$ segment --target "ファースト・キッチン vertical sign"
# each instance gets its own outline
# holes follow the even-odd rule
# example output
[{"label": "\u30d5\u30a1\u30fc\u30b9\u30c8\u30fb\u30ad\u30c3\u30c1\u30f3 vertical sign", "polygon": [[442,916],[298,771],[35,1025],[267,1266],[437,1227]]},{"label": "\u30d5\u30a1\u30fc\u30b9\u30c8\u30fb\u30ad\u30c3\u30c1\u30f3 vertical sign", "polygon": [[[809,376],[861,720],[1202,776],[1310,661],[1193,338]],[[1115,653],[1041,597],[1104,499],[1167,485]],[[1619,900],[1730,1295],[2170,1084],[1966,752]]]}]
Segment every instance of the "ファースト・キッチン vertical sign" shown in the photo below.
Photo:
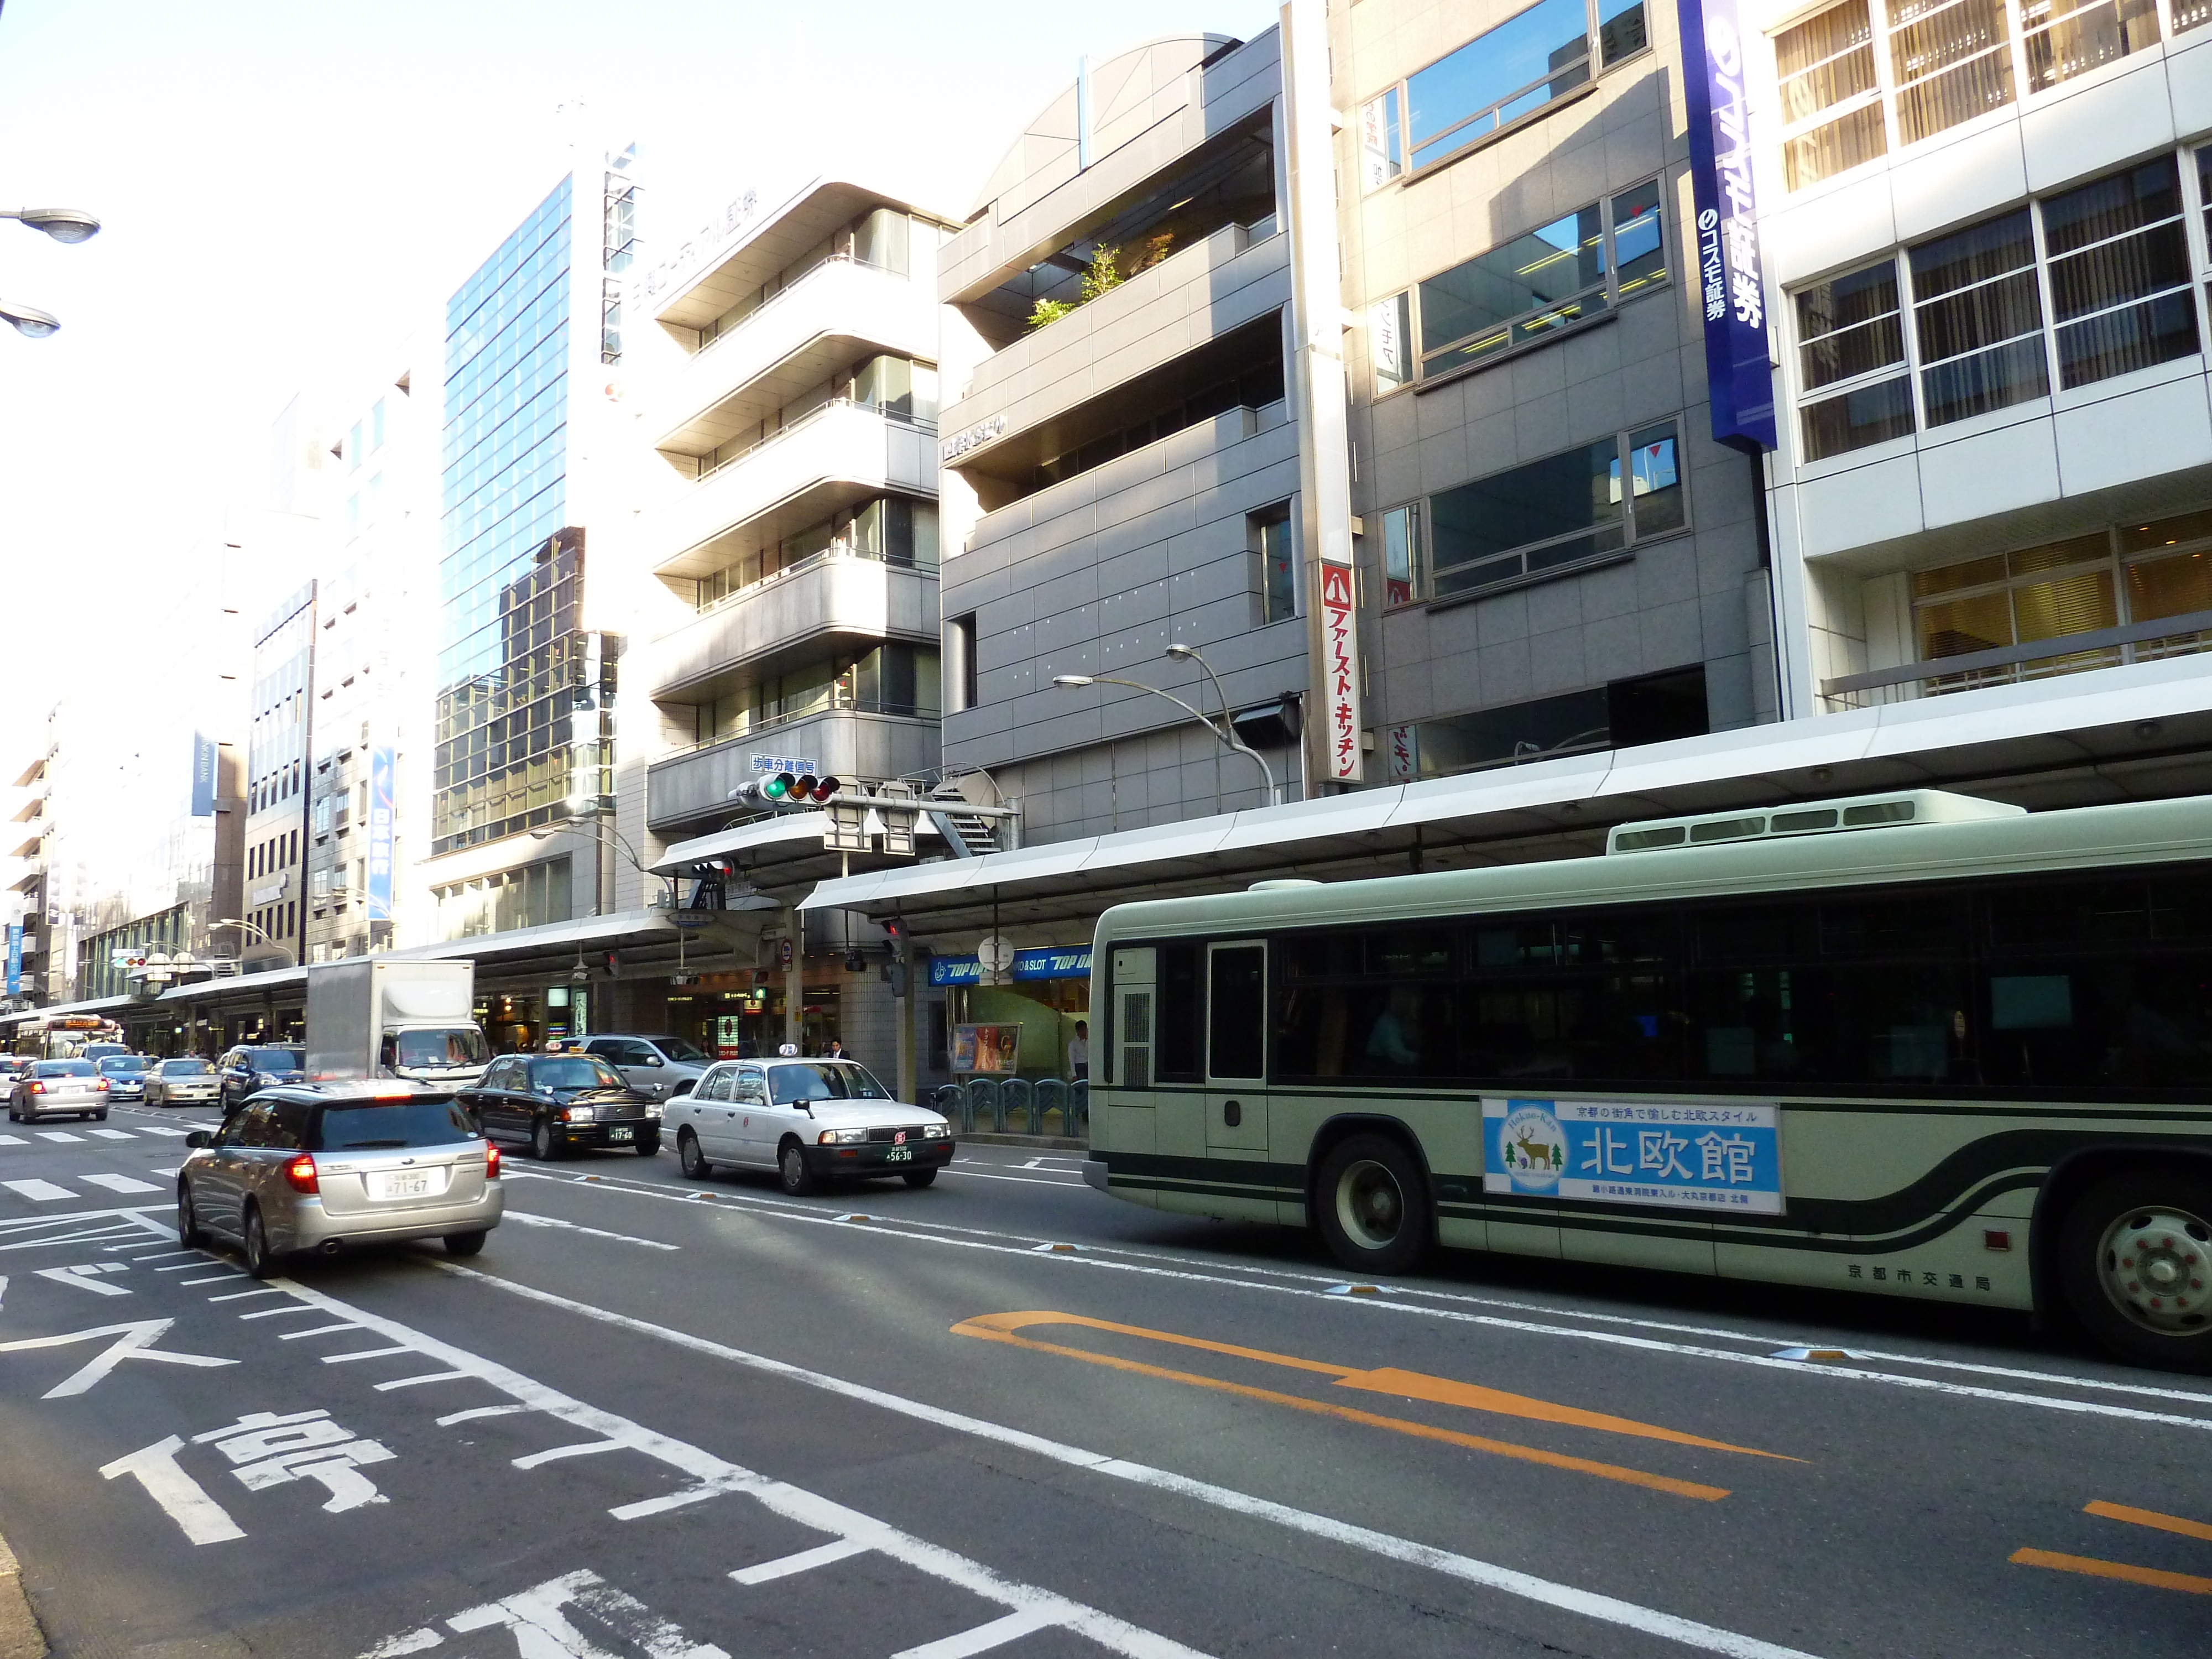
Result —
[{"label": "\u30d5\u30a1\u30fc\u30b9\u30c8\u30fb\u30ad\u30c3\u30c1\u30f3 vertical sign", "polygon": [[1694,243],[1713,431],[1716,441],[1753,453],[1777,448],[1776,414],[1762,264],[1758,236],[1752,147],[1742,48],[1735,0],[1679,0],[1696,221]]}]

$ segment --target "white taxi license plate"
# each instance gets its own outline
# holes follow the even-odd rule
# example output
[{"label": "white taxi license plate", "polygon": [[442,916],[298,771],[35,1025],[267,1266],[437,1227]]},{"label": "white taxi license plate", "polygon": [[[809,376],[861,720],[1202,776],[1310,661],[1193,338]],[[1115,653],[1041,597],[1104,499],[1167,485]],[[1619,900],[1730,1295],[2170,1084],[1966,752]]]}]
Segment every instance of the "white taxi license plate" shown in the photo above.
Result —
[{"label": "white taxi license plate", "polygon": [[887,1161],[895,1162],[911,1161],[912,1153],[910,1149],[901,1146],[894,1146],[887,1151],[885,1156]]},{"label": "white taxi license plate", "polygon": [[430,1172],[427,1170],[403,1170],[380,1173],[376,1177],[376,1196],[385,1199],[398,1199],[427,1195],[432,1190]]},{"label": "white taxi license plate", "polygon": [[627,1127],[616,1127],[609,1129],[607,1137],[610,1142],[621,1142],[632,1140],[634,1134],[633,1128]]}]

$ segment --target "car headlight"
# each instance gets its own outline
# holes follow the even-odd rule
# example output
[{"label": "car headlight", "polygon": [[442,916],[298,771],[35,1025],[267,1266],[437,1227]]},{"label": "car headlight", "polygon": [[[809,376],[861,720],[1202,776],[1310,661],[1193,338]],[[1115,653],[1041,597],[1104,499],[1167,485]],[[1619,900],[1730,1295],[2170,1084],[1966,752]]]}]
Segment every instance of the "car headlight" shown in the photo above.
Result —
[{"label": "car headlight", "polygon": [[659,1103],[647,1103],[644,1108],[644,1115],[650,1119],[659,1119],[663,1116],[664,1109]]},{"label": "car headlight", "polygon": [[933,1139],[946,1138],[950,1133],[949,1125],[942,1124],[933,1124],[924,1126],[921,1133],[925,1138]]},{"label": "car headlight", "polygon": [[595,1109],[588,1105],[566,1108],[559,1115],[562,1121],[570,1122],[592,1121],[595,1117]]},{"label": "car headlight", "polygon": [[849,1144],[865,1142],[868,1133],[866,1129],[844,1129],[841,1130],[823,1130],[817,1135],[817,1144],[827,1145]]}]

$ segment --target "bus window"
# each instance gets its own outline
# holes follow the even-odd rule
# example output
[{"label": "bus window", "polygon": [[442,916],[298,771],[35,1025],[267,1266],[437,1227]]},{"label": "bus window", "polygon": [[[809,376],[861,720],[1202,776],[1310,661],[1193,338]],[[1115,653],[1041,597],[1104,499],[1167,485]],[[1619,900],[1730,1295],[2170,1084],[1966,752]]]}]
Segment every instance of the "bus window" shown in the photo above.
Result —
[{"label": "bus window", "polygon": [[1155,1077],[1162,1082],[1203,1082],[1200,1027],[1205,1006],[1199,964],[1202,946],[1194,944],[1161,945],[1158,952],[1158,994],[1155,1004]]},{"label": "bus window", "polygon": [[1266,945],[1255,943],[1209,946],[1207,1073],[1210,1079],[1257,1079],[1264,1078]]}]

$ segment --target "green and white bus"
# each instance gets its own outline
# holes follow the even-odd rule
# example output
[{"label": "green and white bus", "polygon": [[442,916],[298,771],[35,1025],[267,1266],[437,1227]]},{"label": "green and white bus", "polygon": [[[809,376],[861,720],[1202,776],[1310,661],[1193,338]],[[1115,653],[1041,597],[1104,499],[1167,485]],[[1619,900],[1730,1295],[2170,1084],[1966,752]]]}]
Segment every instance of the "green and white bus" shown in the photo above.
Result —
[{"label": "green and white bus", "polygon": [[1087,1179],[1114,1195],[1167,1210],[1315,1227],[1355,1275],[1402,1273],[1433,1243],[2015,1309],[2067,1310],[2109,1349],[2140,1364],[2212,1370],[2212,801],[2201,798],[2037,812],[1938,792],[1908,792],[1628,825],[1612,831],[1606,856],[1338,883],[1262,882],[1243,893],[1116,905],[1097,925],[1092,1006],[1099,1027]]}]

